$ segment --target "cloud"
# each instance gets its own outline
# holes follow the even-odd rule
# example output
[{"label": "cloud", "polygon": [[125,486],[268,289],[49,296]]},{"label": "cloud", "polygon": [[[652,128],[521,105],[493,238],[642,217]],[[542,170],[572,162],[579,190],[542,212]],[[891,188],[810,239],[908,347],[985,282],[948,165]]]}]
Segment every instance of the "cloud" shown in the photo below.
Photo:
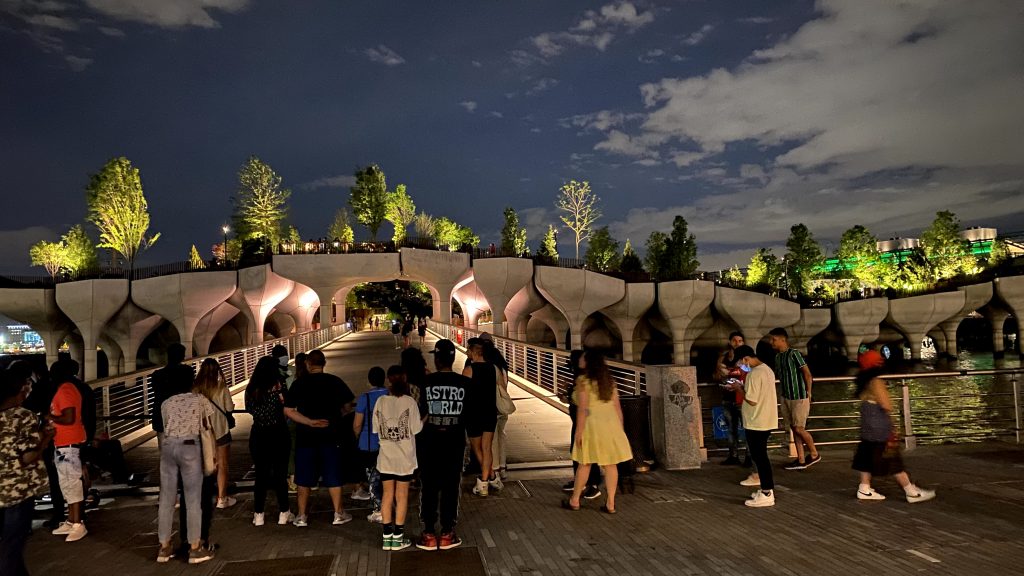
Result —
[{"label": "cloud", "polygon": [[403,64],[407,61],[396,52],[384,44],[380,44],[375,48],[369,48],[364,51],[365,55],[373,62],[390,66],[395,66]]},{"label": "cloud", "polygon": [[706,24],[698,30],[690,34],[683,39],[683,43],[688,46],[696,46],[703,42],[709,34],[714,28],[714,26],[710,24]]},{"label": "cloud", "polygon": [[464,108],[468,113],[474,113],[478,106],[477,102],[468,100],[464,101],[460,101],[458,105]]},{"label": "cloud", "polygon": [[527,235],[531,246],[535,246],[540,239],[546,234],[549,225],[560,225],[558,217],[553,208],[534,207],[517,210],[520,220],[521,225],[527,230]]},{"label": "cloud", "polygon": [[655,20],[653,11],[640,11],[633,2],[620,1],[602,6],[598,11],[588,10],[567,30],[544,32],[528,39],[529,44],[533,51],[516,50],[511,54],[512,62],[520,66],[526,66],[539,62],[544,62],[561,54],[569,47],[589,47],[604,52],[621,32],[632,33]]},{"label": "cloud", "polygon": [[480,61],[474,60],[471,61],[472,66],[477,68],[481,68],[484,66],[483,65]]},{"label": "cloud", "polygon": [[638,61],[645,64],[651,64],[657,61],[661,56],[665,55],[665,51],[661,49],[653,49],[647,51],[647,52],[638,56]]},{"label": "cloud", "polygon": [[65,59],[71,69],[77,72],[80,72],[84,70],[93,63],[94,59],[81,57],[66,54]]},{"label": "cloud", "polygon": [[499,119],[504,117],[503,113],[502,113],[498,111],[493,111],[489,112],[489,115],[495,118],[499,118]]},{"label": "cloud", "polygon": [[120,20],[137,22],[172,29],[189,27],[218,28],[221,24],[210,14],[215,11],[231,14],[239,13],[248,7],[250,0],[85,0],[85,4],[96,12]]},{"label": "cloud", "polygon": [[117,28],[105,26],[101,26],[97,29],[102,33],[108,36],[115,37],[124,37],[126,33]]},{"label": "cloud", "polygon": [[739,22],[747,24],[760,25],[770,23],[775,21],[777,19],[768,17],[756,16],[758,17],[751,17],[740,19]]},{"label": "cloud", "polygon": [[644,118],[644,114],[629,114],[617,111],[606,110],[602,110],[594,113],[576,115],[569,117],[560,119],[559,124],[566,129],[572,127],[581,128],[583,132],[588,132],[597,131],[604,132],[612,128],[621,126],[628,122],[640,120]]},{"label": "cloud", "polygon": [[25,17],[25,21],[29,24],[64,31],[77,31],[80,25],[72,18],[50,14],[33,14]]},{"label": "cloud", "polygon": [[545,77],[538,80],[524,93],[528,96],[534,96],[551,89],[555,87],[560,83],[556,78]]},{"label": "cloud", "polygon": [[298,188],[308,190],[315,190],[325,188],[348,188],[356,185],[356,177],[352,175],[338,175],[336,176],[323,177],[313,181],[302,184]]}]

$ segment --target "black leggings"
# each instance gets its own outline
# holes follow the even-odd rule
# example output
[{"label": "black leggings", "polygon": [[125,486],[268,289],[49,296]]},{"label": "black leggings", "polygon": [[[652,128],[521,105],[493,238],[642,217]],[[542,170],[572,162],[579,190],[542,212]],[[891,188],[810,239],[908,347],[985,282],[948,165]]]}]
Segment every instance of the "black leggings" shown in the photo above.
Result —
[{"label": "black leggings", "polygon": [[252,460],[255,467],[254,512],[263,514],[268,490],[273,490],[276,495],[279,513],[289,511],[287,477],[290,452],[290,436],[286,427],[273,428],[252,427],[249,445]]},{"label": "black leggings", "polygon": [[745,432],[749,453],[760,479],[760,486],[762,490],[773,490],[774,486],[773,475],[770,460],[768,456],[767,445],[771,431],[752,430],[748,429]]}]

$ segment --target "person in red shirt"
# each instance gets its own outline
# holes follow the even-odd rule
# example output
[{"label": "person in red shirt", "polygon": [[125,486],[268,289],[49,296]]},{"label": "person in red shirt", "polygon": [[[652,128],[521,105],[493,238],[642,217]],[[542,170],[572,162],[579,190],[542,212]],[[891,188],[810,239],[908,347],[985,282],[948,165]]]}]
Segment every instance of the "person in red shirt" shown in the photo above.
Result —
[{"label": "person in red shirt", "polygon": [[51,369],[51,377],[57,385],[56,392],[50,406],[49,420],[53,423],[56,431],[54,438],[55,462],[61,491],[68,505],[68,519],[52,531],[53,535],[66,535],[66,542],[74,542],[84,537],[87,533],[82,514],[84,491],[79,445],[87,441],[87,435],[82,419],[82,397],[72,380],[78,372],[78,363],[72,360],[65,359],[56,361]]}]

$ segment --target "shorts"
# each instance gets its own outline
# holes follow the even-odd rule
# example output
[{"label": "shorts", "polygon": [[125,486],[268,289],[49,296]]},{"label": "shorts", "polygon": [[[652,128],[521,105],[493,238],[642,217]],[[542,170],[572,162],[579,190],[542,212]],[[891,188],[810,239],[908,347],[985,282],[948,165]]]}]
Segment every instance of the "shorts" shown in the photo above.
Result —
[{"label": "shorts", "polygon": [[792,400],[783,398],[781,402],[781,414],[785,428],[797,427],[806,428],[806,424],[808,419],[810,408],[810,400],[806,398],[804,399]]},{"label": "shorts", "polygon": [[84,501],[84,492],[81,462],[79,448],[71,446],[56,448],[54,458],[56,471],[58,476],[60,490],[65,500],[69,505]]},{"label": "shorts", "polygon": [[295,482],[298,486],[310,488],[320,485],[330,488],[342,486],[340,466],[340,455],[338,447],[333,445],[320,445],[318,446],[296,447],[295,456]]},{"label": "shorts", "polygon": [[484,432],[494,433],[497,423],[497,412],[493,413],[495,414],[482,416],[479,415],[470,419],[466,425],[467,436],[471,438],[476,438],[481,437]]},{"label": "shorts", "polygon": [[381,481],[412,482],[414,478],[414,474],[405,475],[401,475],[387,474],[382,473],[380,476]]},{"label": "shorts", "polygon": [[230,445],[232,441],[232,437],[230,432],[227,432],[226,434],[216,440],[216,446],[225,446]]},{"label": "shorts", "polygon": [[894,450],[887,453],[887,442],[877,442],[862,439],[857,448],[853,461],[852,468],[858,471],[868,473],[876,477],[882,477],[900,473],[905,470],[899,450]]}]

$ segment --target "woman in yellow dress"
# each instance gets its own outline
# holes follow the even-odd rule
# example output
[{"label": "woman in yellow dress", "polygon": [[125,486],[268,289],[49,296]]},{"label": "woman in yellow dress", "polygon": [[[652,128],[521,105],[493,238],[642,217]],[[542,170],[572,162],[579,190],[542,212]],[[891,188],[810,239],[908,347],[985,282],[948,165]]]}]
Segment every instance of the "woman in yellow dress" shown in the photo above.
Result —
[{"label": "woman in yellow dress", "polygon": [[618,480],[617,464],[632,459],[632,452],[623,427],[623,418],[617,390],[612,380],[604,358],[598,351],[585,351],[579,362],[580,375],[577,379],[574,394],[574,400],[578,407],[577,428],[572,450],[572,459],[580,464],[575,477],[574,489],[571,498],[562,501],[562,507],[572,510],[579,510],[581,494],[585,491],[591,464],[596,463],[603,468],[607,503],[600,508],[603,512],[611,514],[616,513],[615,496]]}]

